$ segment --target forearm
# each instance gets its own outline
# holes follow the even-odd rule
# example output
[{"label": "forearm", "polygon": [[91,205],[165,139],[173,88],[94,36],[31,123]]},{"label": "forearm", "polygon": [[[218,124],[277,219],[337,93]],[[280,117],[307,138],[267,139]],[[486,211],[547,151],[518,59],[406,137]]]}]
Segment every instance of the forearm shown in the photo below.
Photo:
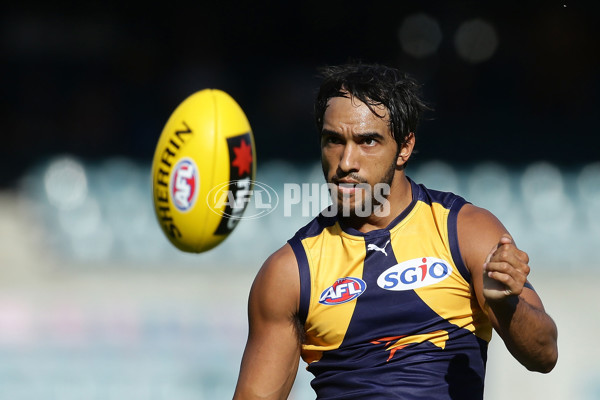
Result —
[{"label": "forearm", "polygon": [[543,309],[530,304],[523,296],[511,296],[496,302],[488,301],[487,306],[491,312],[493,325],[506,344],[507,348],[516,359],[529,370],[545,373],[550,372],[554,367],[557,361],[558,352],[557,345],[557,329],[554,322]]},{"label": "forearm", "polygon": [[273,363],[269,364],[243,361],[233,400],[280,400],[287,399],[294,382],[297,370],[297,361],[295,366],[286,366],[283,368],[272,369]]},{"label": "forearm", "polygon": [[250,324],[250,332],[242,360],[238,382],[233,400],[280,400],[287,399],[294,382],[299,364],[300,352],[300,344],[295,326],[292,321],[278,323],[258,323],[255,315],[254,323]]}]

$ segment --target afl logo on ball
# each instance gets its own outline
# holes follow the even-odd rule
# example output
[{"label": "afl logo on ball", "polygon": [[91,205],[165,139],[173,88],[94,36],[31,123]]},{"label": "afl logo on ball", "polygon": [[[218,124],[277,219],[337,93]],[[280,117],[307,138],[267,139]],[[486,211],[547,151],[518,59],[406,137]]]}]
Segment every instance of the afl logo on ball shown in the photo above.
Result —
[{"label": "afl logo on ball", "polygon": [[189,158],[182,158],[175,166],[172,173],[170,183],[170,191],[174,205],[179,211],[184,212],[188,211],[193,208],[199,188],[199,181],[198,170],[195,163]]}]

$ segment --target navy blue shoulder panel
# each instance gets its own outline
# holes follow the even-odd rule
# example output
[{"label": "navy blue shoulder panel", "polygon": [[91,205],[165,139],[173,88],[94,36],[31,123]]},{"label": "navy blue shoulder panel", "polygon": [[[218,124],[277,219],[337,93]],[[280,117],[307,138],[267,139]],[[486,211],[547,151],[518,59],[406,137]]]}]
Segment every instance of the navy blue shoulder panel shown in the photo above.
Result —
[{"label": "navy blue shoulder panel", "polygon": [[422,184],[418,184],[420,189],[418,192],[418,199],[428,204],[436,203],[441,204],[444,208],[449,209],[456,200],[461,197],[451,192],[446,192],[435,190],[430,189],[426,187]]},{"label": "navy blue shoulder panel", "polygon": [[454,262],[464,279],[469,283],[471,283],[471,275],[463,260],[458,241],[457,221],[459,210],[468,202],[461,197],[457,196],[456,200],[451,205],[447,223],[450,248],[453,259]]},{"label": "navy blue shoulder panel", "polygon": [[454,263],[465,280],[470,283],[471,281],[471,275],[463,260],[458,242],[457,221],[459,211],[464,205],[469,203],[465,199],[451,192],[444,192],[435,190],[427,189],[424,185],[420,184],[419,199],[420,200],[430,205],[436,202],[449,210],[448,220],[447,221],[449,245]]},{"label": "navy blue shoulder panel", "polygon": [[288,241],[294,252],[298,264],[300,283],[300,296],[298,316],[303,325],[306,321],[310,299],[311,292],[310,277],[310,272],[307,257],[301,241],[300,236],[296,235]]},{"label": "navy blue shoulder panel", "polygon": [[311,290],[310,270],[307,256],[302,243],[302,240],[308,237],[313,237],[319,235],[325,228],[333,225],[336,221],[336,217],[325,217],[321,214],[295,233],[295,234],[288,242],[294,252],[298,265],[299,270],[300,286],[299,319],[303,325],[306,321],[310,304]]}]

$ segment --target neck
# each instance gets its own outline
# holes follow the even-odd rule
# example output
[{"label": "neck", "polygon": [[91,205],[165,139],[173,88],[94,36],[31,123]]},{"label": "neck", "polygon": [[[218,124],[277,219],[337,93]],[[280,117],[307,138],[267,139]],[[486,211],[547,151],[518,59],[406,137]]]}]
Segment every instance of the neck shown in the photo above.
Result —
[{"label": "neck", "polygon": [[395,175],[390,188],[390,194],[386,197],[389,204],[389,212],[382,216],[377,216],[376,214],[372,214],[366,217],[360,217],[356,216],[350,217],[339,217],[339,221],[342,226],[352,228],[364,233],[374,230],[386,228],[393,220],[409,206],[412,201],[412,189],[410,184],[403,171],[399,171]]}]

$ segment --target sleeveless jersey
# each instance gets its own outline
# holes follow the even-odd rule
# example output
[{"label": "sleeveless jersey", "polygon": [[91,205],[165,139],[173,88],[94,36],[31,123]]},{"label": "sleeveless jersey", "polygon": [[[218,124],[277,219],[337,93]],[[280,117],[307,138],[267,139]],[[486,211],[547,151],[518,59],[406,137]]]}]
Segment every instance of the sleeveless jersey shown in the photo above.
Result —
[{"label": "sleeveless jersey", "polygon": [[455,194],[430,190],[411,181],[413,201],[387,228],[363,233],[350,228],[342,228],[335,217],[326,217],[321,214],[300,230],[289,241],[298,262],[300,277],[300,298],[299,315],[305,327],[305,340],[302,346],[302,357],[308,364],[307,369],[316,376],[311,383],[319,399],[461,399],[482,399],[488,342],[491,338],[491,323],[480,308],[470,285],[470,274],[461,258],[457,236],[457,214],[466,201]]}]

